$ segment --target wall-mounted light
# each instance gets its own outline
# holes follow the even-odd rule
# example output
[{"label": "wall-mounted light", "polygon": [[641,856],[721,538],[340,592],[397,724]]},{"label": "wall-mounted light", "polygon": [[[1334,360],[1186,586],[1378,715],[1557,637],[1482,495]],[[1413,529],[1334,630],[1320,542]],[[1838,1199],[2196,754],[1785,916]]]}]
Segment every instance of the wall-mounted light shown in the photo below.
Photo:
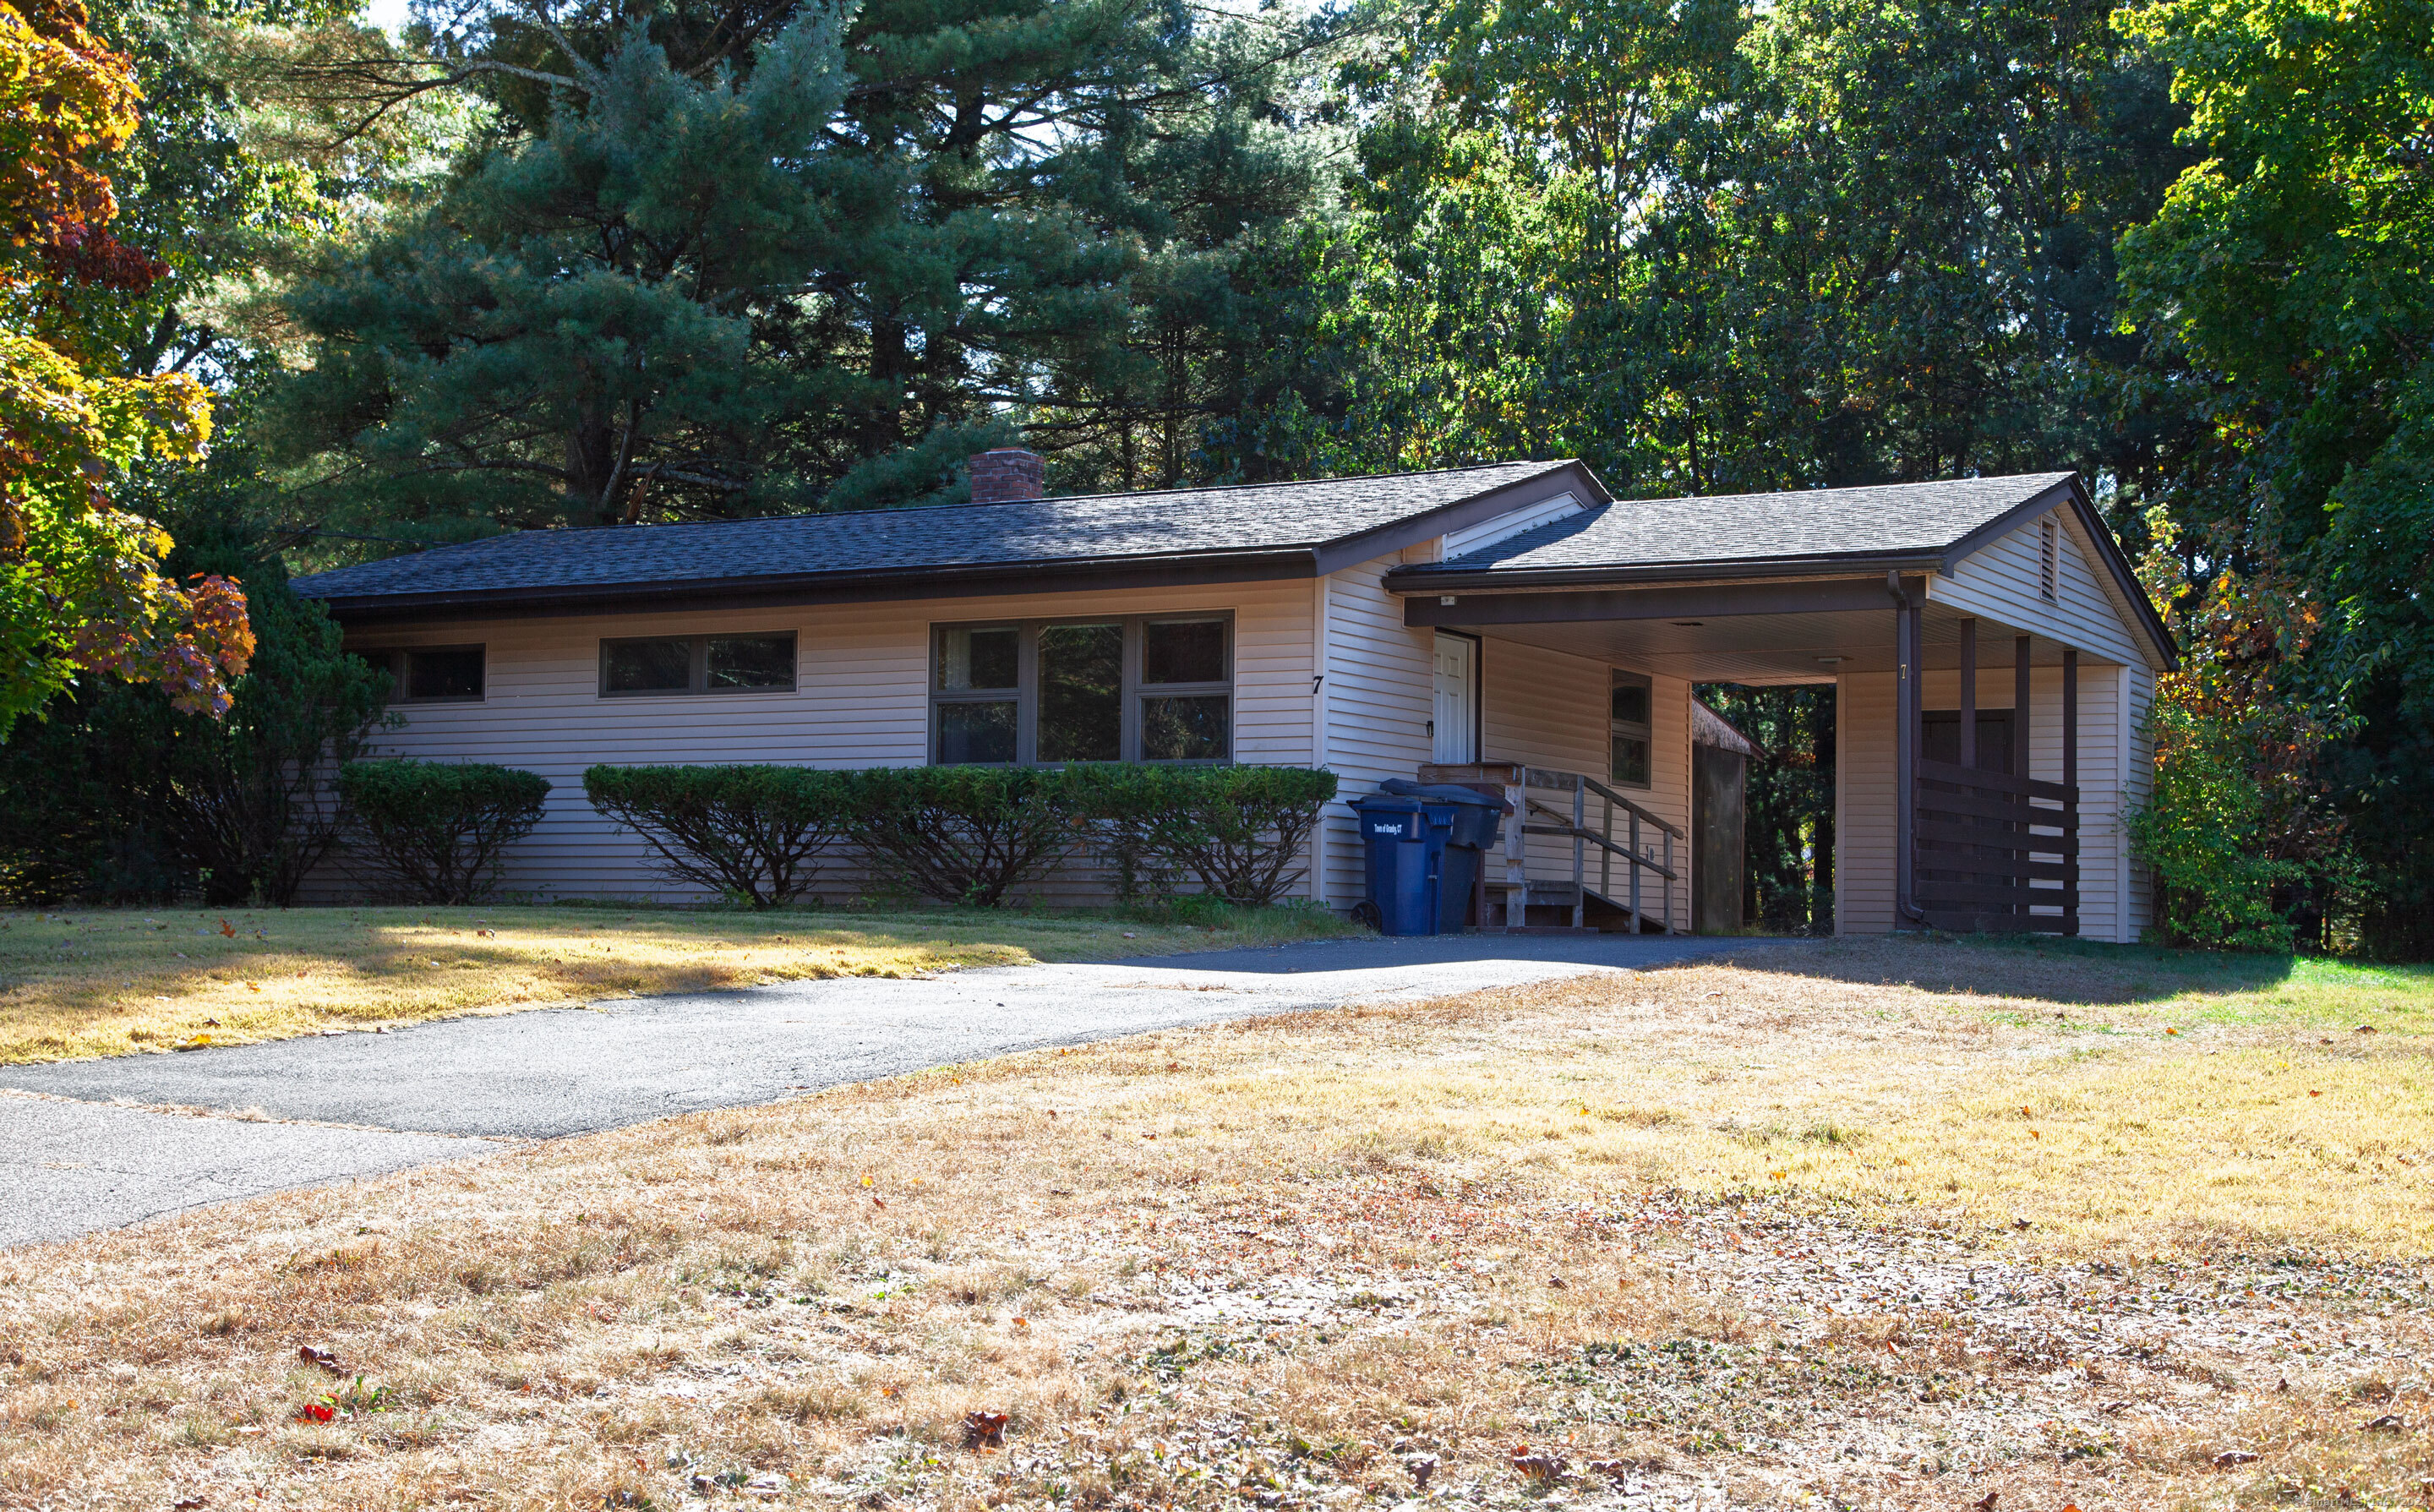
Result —
[{"label": "wall-mounted light", "polygon": [[1457,601],[1454,596],[1447,595],[1441,595],[1438,600],[1441,607],[1453,607]]}]

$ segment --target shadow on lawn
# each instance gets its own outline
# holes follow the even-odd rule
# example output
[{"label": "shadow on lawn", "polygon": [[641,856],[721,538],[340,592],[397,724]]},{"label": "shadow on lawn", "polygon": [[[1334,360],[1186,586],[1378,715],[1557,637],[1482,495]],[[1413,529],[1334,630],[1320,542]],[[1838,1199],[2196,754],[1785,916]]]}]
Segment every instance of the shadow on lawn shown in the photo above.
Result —
[{"label": "shadow on lawn", "polygon": [[2296,958],[2284,954],[2211,953],[2058,938],[1977,936],[1855,941],[1841,949],[1775,952],[1735,957],[1732,963],[1752,969],[1864,985],[1906,986],[1930,990],[2090,1005],[2123,1005],[2166,1001],[2189,991],[2222,994],[2271,991],[2291,980]]}]

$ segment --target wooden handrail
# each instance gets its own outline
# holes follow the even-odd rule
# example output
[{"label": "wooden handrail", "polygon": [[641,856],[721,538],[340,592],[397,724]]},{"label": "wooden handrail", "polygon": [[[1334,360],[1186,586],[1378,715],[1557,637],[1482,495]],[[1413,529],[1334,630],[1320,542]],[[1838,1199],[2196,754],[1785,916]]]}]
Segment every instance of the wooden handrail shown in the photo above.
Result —
[{"label": "wooden handrail", "polygon": [[1670,880],[1679,880],[1676,873],[1653,860],[1636,854],[1626,847],[1615,844],[1598,833],[1575,826],[1569,822],[1568,816],[1535,799],[1527,799],[1530,808],[1559,820],[1555,825],[1521,825],[1522,833],[1582,840],[1629,861],[1634,865]]},{"label": "wooden handrail", "polygon": [[1528,767],[1524,771],[1525,786],[1566,792],[1573,791],[1577,785],[1596,794],[1612,804],[1637,816],[1677,839],[1686,838],[1685,832],[1633,801],[1598,780],[1586,774],[1549,768]]}]

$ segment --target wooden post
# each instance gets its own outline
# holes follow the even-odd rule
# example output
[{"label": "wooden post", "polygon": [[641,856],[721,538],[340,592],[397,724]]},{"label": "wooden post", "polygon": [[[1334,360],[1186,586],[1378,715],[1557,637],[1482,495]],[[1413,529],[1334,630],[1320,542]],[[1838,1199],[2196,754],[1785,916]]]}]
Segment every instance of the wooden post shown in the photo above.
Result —
[{"label": "wooden post", "polygon": [[2063,859],[2065,874],[2063,904],[2065,934],[2076,936],[2080,880],[2079,858],[2074,845],[2079,832],[2076,820],[2080,807],[2078,798],[2078,653],[2075,645],[2063,647],[2062,694],[2062,779],[2065,792],[2062,831],[2066,848]]},{"label": "wooden post", "polygon": [[2015,638],[2015,686],[2013,739],[2014,743],[2013,774],[2025,780],[2031,776],[2030,746],[2031,656],[2031,636],[2022,635]]},{"label": "wooden post", "polygon": [[[1637,935],[1645,930],[1641,903],[1641,867],[1635,861],[1629,875],[1629,908],[1632,934]],[[1635,859],[1643,855],[1639,834],[1639,817],[1636,810],[1629,815],[1627,846]]]},{"label": "wooden post", "polygon": [[1896,644],[1895,837],[1896,886],[1894,930],[1905,929],[1916,922],[1915,885],[1916,765],[1921,730],[1919,614],[1896,578],[1893,581],[1899,599],[1895,613]]},{"label": "wooden post", "polygon": [[1525,837],[1522,832],[1528,818],[1527,795],[1527,766],[1517,764],[1510,768],[1510,780],[1503,792],[1512,812],[1512,821],[1507,827],[1505,840],[1505,929],[1509,931],[1526,926],[1527,880]]},{"label": "wooden post", "polygon": [[1966,769],[1978,766],[1976,679],[1977,673],[1977,620],[1968,617],[1961,623],[1961,643],[1958,764]]},{"label": "wooden post", "polygon": [[1607,844],[1601,849],[1601,894],[1610,901],[1613,897],[1611,883],[1612,851],[1610,848],[1612,837],[1614,806],[1611,799],[1602,798],[1602,836]]},{"label": "wooden post", "polygon": [[1573,836],[1573,880],[1575,899],[1570,925],[1576,930],[1585,927],[1586,893],[1585,850],[1586,782],[1576,775],[1574,779],[1572,814]]},{"label": "wooden post", "polygon": [[1664,933],[1670,935],[1675,933],[1673,908],[1673,875],[1675,871],[1673,835],[1670,829],[1664,832],[1663,846],[1666,875],[1663,889],[1664,914]]}]

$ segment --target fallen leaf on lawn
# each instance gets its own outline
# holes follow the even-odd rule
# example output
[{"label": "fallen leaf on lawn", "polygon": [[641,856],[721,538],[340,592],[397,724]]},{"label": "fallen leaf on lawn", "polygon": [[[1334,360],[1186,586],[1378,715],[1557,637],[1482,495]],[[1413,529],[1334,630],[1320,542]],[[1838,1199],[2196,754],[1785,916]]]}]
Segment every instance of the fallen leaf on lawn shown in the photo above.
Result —
[{"label": "fallen leaf on lawn", "polygon": [[220,933],[226,937],[234,938],[238,931],[224,918],[220,921]]},{"label": "fallen leaf on lawn", "polygon": [[2214,1455],[2212,1463],[2218,1468],[2226,1469],[2255,1462],[2259,1457],[2255,1452],[2243,1451],[2227,1451]]},{"label": "fallen leaf on lawn", "polygon": [[2168,1027],[2165,1032],[2169,1036],[2178,1036],[2180,1032],[2177,1027]]},{"label": "fallen leaf on lawn", "polygon": [[329,1423],[334,1419],[335,1412],[334,1406],[318,1401],[305,1403],[297,1410],[296,1420],[321,1423]]},{"label": "fallen leaf on lawn", "polygon": [[1533,1453],[1527,1444],[1516,1447],[1509,1457],[1510,1466],[1527,1480],[1541,1483],[1551,1482],[1563,1478],[1567,1469],[1566,1463],[1558,1456],[1543,1453]]},{"label": "fallen leaf on lawn", "polygon": [[334,1351],[308,1345],[299,1347],[298,1357],[301,1362],[317,1366],[330,1374],[342,1376],[345,1372],[340,1361]]},{"label": "fallen leaf on lawn", "polygon": [[2312,1089],[2308,1091],[2309,1097],[2317,1097],[2322,1095],[2321,1091]]},{"label": "fallen leaf on lawn", "polygon": [[204,1027],[220,1027],[220,1022],[214,1018],[207,1018],[203,1022]]},{"label": "fallen leaf on lawn", "polygon": [[2376,1026],[2369,1024],[2360,1024],[2353,1032],[2360,1034],[2373,1034],[2377,1032]]},{"label": "fallen leaf on lawn", "polygon": [[2400,1433],[2406,1430],[2407,1420],[2398,1414],[2387,1414],[2374,1419],[2363,1425],[2365,1431],[2374,1432]]},{"label": "fallen leaf on lawn", "polygon": [[1999,1495],[1999,1491],[1990,1491],[1980,1500],[1971,1504],[1975,1512],[1996,1512],[1997,1500]]},{"label": "fallen leaf on lawn", "polygon": [[1405,1468],[1418,1488],[1425,1489],[1431,1477],[1439,1467],[1440,1460],[1434,1455],[1418,1455],[1405,1461]]},{"label": "fallen leaf on lawn", "polygon": [[258,992],[263,990],[262,986],[257,982],[248,981],[245,985],[251,990]]},{"label": "fallen leaf on lawn", "polygon": [[968,1447],[982,1450],[1002,1446],[1003,1433],[1010,1417],[1003,1412],[994,1413],[979,1410],[967,1412],[964,1421],[964,1429]]},{"label": "fallen leaf on lawn", "polygon": [[207,1498],[197,1495],[180,1499],[173,1503],[173,1512],[197,1512],[207,1505]]}]

